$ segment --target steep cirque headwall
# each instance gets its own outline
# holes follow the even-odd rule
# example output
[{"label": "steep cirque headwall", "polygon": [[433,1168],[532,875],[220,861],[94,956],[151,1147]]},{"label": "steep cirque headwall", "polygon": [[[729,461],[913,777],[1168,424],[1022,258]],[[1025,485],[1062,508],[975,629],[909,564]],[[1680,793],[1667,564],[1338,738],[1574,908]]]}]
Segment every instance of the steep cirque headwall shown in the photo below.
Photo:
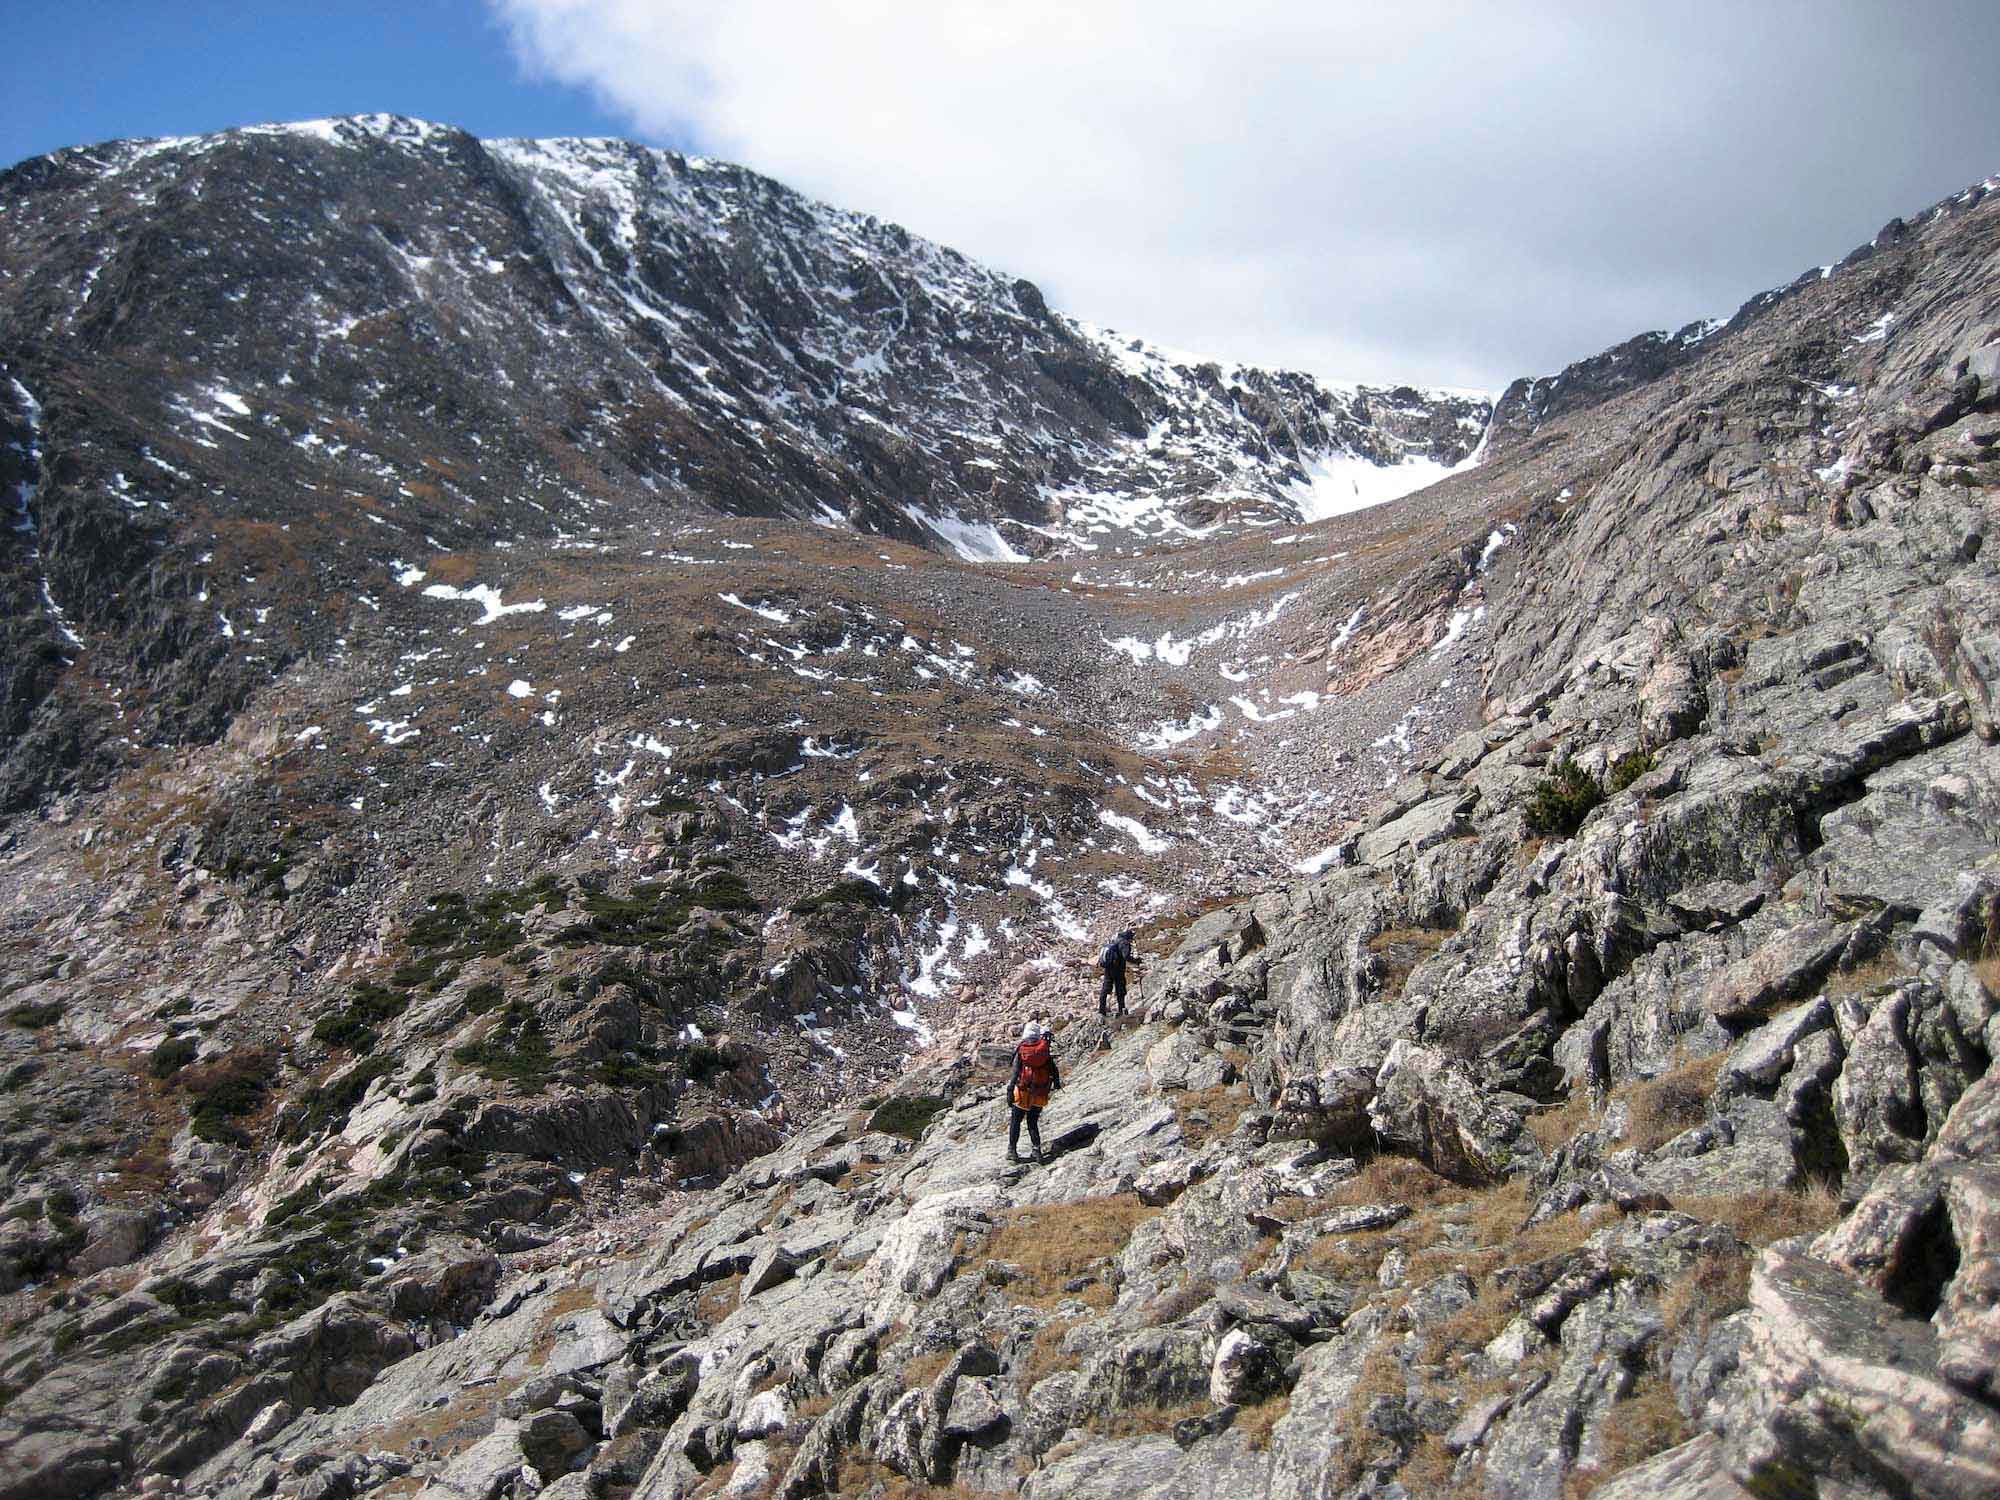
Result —
[{"label": "steep cirque headwall", "polygon": [[[1342,500],[1312,487],[1327,467],[1406,491],[1467,457],[1481,438],[1490,404],[1454,393],[1324,386],[1311,378],[1176,357],[1052,312],[1036,289],[893,225],[817,203],[745,169],[611,141],[491,141],[400,117],[370,116],[66,150],[0,173],[0,433],[36,531],[0,536],[0,573],[10,596],[0,808],[100,778],[120,755],[88,681],[115,683],[145,740],[213,741],[254,688],[335,647],[342,599],[379,593],[396,565],[429,549],[538,544],[713,514],[813,521],[977,559],[1029,557],[1285,521]],[[261,612],[259,649],[217,634],[214,621]]]}]

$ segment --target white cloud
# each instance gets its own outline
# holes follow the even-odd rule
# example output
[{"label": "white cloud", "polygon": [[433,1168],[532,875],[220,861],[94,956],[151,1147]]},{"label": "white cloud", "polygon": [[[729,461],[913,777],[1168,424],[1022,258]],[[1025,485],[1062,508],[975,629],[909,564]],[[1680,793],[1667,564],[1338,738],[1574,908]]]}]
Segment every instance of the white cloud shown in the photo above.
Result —
[{"label": "white cloud", "polygon": [[1847,251],[1892,213],[1910,212],[1999,166],[1964,114],[2000,30],[1989,7],[1941,7],[1910,25],[1891,6],[1771,0],[1757,6],[1591,7],[1562,3],[1300,5],[1279,0],[1091,0],[892,4],[884,0],[491,0],[531,69],[591,89],[647,139],[691,142],[847,208],[873,212],[1040,284],[1058,308],[1175,346],[1332,376],[1492,386],[1514,374],[1546,371],[1640,330],[1730,311],[1745,295]]}]

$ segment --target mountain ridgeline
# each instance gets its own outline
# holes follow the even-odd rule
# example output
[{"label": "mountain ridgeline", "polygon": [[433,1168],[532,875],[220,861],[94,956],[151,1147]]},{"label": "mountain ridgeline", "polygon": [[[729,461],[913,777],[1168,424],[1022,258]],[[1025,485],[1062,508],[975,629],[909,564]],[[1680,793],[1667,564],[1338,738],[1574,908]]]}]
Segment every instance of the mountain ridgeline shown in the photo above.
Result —
[{"label": "mountain ridgeline", "polygon": [[[1315,462],[1458,464],[1480,440],[1489,404],[1443,393],[1325,387],[1302,375],[1184,362],[1053,313],[1036,290],[890,224],[816,203],[748,170],[612,141],[484,141],[417,121],[372,117],[60,152],[0,177],[0,358],[10,375],[11,439],[44,454],[33,510],[48,587],[75,631],[154,676],[168,658],[180,669],[147,725],[166,737],[212,736],[254,681],[328,645],[328,619],[307,600],[366,583],[400,549],[555,537],[698,513],[816,521],[975,557],[1010,558],[1294,517]],[[215,662],[209,611],[181,607],[205,587],[227,613],[271,609],[260,660]],[[20,579],[12,615],[20,652],[31,651],[37,580]],[[49,687],[45,671],[10,692],[14,735]],[[268,528],[288,528],[284,558],[237,555]],[[48,775],[13,767],[10,803],[46,785]],[[68,722],[40,728],[70,750],[89,734]]]},{"label": "mountain ridgeline", "polygon": [[[1062,316],[1029,284],[737,168],[609,141],[494,141],[390,116],[64,150],[0,177],[0,816],[0,1500],[181,1493],[231,1500],[694,1500],[694,1496],[1594,1500],[1947,1500],[2000,1487],[2000,553],[2000,179],[1970,188],[1722,319],[1645,335],[1486,400],[1202,363]],[[1008,1057],[1024,1018],[1051,1021],[1064,1080],[1042,1123],[1049,1161],[1006,1160]],[[1090,957],[1119,928],[1138,929],[1131,1020],[1099,1019]]]}]

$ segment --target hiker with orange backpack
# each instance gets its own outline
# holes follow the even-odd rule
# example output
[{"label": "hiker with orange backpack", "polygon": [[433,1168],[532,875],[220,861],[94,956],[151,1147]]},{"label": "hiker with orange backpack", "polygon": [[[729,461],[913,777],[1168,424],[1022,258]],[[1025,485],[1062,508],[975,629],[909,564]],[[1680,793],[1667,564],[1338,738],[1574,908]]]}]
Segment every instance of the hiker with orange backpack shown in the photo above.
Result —
[{"label": "hiker with orange backpack", "polygon": [[1017,1152],[1021,1124],[1025,1118],[1037,1161],[1046,1162],[1048,1158],[1040,1137],[1039,1118],[1053,1091],[1062,1087],[1059,1070],[1053,1057],[1049,1029],[1034,1020],[1024,1024],[1019,1043],[1014,1051],[1009,1097],[1011,1110],[1009,1137],[1009,1160],[1016,1163],[1024,1160]]}]

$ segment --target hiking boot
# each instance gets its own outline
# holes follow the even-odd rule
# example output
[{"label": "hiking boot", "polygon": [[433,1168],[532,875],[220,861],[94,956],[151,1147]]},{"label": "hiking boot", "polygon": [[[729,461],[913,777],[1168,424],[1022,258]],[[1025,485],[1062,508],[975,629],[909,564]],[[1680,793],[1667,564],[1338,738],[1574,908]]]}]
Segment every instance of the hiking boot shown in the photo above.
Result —
[{"label": "hiking boot", "polygon": [[1051,1153],[1045,1148],[1038,1147],[1036,1150],[1035,1160],[1036,1164],[1047,1164],[1051,1159]]}]

